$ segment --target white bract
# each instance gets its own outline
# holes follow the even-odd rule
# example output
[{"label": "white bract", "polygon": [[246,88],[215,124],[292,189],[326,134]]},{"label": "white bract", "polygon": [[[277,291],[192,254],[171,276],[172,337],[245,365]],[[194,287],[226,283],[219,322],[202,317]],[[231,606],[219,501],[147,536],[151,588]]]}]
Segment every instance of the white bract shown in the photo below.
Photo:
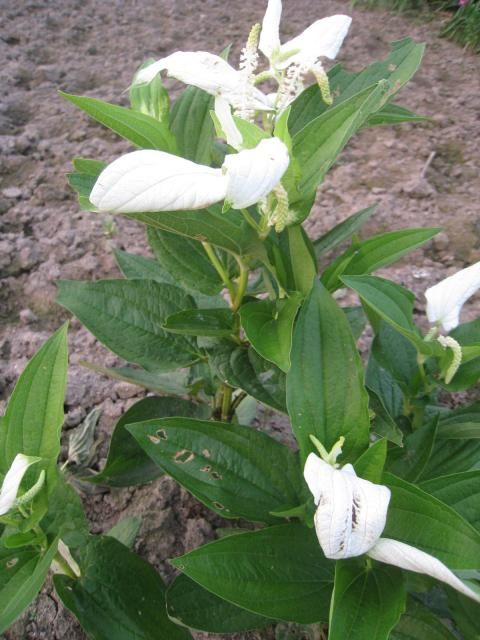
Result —
[{"label": "white bract", "polygon": [[352,466],[348,464],[338,469],[322,460],[312,452],[308,457],[305,465],[304,476],[317,506],[315,517],[315,527],[321,548],[327,557],[333,559],[342,559],[358,556],[365,553],[373,559],[408,570],[424,574],[444,582],[465,595],[480,602],[480,595],[472,590],[438,559],[433,556],[407,544],[398,541],[380,537],[385,526],[391,491],[383,485],[379,485],[357,477]]},{"label": "white bract", "polygon": [[480,261],[446,278],[430,288],[426,290],[425,295],[427,302],[427,306],[426,310],[428,319],[431,323],[440,323],[445,331],[448,332],[457,327],[459,323],[461,309],[464,304],[480,287]]},{"label": "white bract", "polygon": [[281,0],[269,0],[266,12],[263,20],[259,43],[259,48],[269,60],[274,69],[284,69],[293,63],[306,66],[310,71],[322,56],[334,60],[347,34],[352,20],[349,16],[339,14],[318,20],[313,23],[299,35],[283,44],[280,43],[279,30],[282,7]]},{"label": "white bract", "polygon": [[201,209],[223,200],[238,210],[250,206],[260,201],[276,187],[288,167],[289,159],[287,146],[277,138],[269,138],[261,141],[257,147],[226,156],[222,168],[211,168],[162,151],[150,150],[140,150],[122,156],[106,167],[99,176],[90,195],[90,200],[99,210],[122,213],[150,212]]},{"label": "white bract", "polygon": [[40,458],[27,456],[21,454],[17,454],[5,476],[0,492],[0,516],[4,515],[10,511],[15,504],[20,485],[25,474],[28,468],[33,464],[41,460]]}]

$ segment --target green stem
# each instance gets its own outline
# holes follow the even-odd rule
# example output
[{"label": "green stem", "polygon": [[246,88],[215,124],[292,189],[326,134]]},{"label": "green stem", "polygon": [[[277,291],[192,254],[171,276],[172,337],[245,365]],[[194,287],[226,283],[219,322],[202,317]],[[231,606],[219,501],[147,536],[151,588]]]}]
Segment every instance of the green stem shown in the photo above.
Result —
[{"label": "green stem", "polygon": [[233,389],[227,385],[222,385],[223,391],[222,403],[221,414],[221,421],[229,421],[230,415],[230,409],[232,394]]},{"label": "green stem", "polygon": [[248,284],[248,276],[249,270],[240,258],[236,257],[240,270],[239,279],[236,293],[232,300],[232,311],[237,312],[240,306]]},{"label": "green stem", "polygon": [[240,210],[245,219],[252,228],[259,234],[263,231],[262,230],[260,226],[246,208]]},{"label": "green stem", "polygon": [[223,265],[219,259],[210,243],[206,242],[201,242],[212,264],[216,270],[220,277],[224,285],[228,290],[232,299],[232,301],[235,296],[235,289],[233,284],[230,280],[226,271]]}]

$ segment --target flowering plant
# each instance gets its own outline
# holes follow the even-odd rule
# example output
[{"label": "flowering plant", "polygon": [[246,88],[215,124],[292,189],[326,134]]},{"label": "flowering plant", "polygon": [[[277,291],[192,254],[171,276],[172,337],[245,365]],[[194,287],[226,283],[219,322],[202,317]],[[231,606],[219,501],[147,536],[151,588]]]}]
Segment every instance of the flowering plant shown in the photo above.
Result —
[{"label": "flowering plant", "polygon": [[[270,0],[262,25],[252,28],[238,71],[223,57],[204,52],[177,52],[140,68],[130,89],[130,109],[64,93],[65,98],[138,147],[108,165],[93,159],[76,159],[70,179],[83,208],[126,216],[145,225],[155,259],[114,251],[124,278],[91,282],[60,281],[58,299],[107,347],[130,364],[115,368],[88,365],[105,375],[130,381],[167,397],[149,396],[130,408],[115,427],[105,467],[90,481],[111,487],[147,483],[167,473],[220,517],[253,523],[171,561],[180,573],[166,591],[156,571],[116,540],[89,536],[83,519],[76,538],[63,522],[71,491],[56,467],[59,423],[46,410],[36,416],[34,445],[31,425],[16,408],[38,367],[38,359],[20,379],[0,428],[6,451],[0,469],[5,475],[0,500],[4,547],[34,552],[43,572],[28,580],[31,600],[54,558],[61,569],[53,581],[61,598],[93,638],[149,638],[189,638],[190,629],[225,634],[286,623],[311,624],[329,640],[420,638],[426,629],[445,639],[453,627],[473,638],[480,591],[478,583],[480,548],[478,403],[457,410],[440,403],[441,393],[468,389],[480,379],[480,321],[459,324],[460,308],[480,285],[479,264],[469,267],[426,291],[428,317],[433,327],[424,335],[413,319],[414,294],[391,281],[371,274],[431,239],[438,228],[403,229],[359,240],[357,231],[374,212],[374,207],[357,212],[313,242],[300,224],[309,216],[318,186],[350,138],[362,127],[413,122],[420,118],[391,100],[419,67],[424,47],[406,39],[394,43],[388,58],[353,74],[337,65],[325,72],[323,60],[335,58],[351,23],[346,15],[317,21],[289,43],[279,43],[280,0]],[[257,401],[288,417],[298,445],[297,452],[253,426]],[[170,109],[168,95],[158,73],[164,71],[189,85]],[[340,307],[333,294],[343,286],[356,293],[362,306]],[[364,364],[356,345],[368,321],[374,336]],[[42,407],[61,402],[62,389],[42,386]],[[52,379],[64,376],[65,359],[50,356]],[[30,598],[25,598],[0,619],[3,630]],[[61,344],[61,331],[43,349],[50,353]],[[265,56],[269,68],[258,71],[259,51]],[[17,498],[24,472],[30,487]],[[276,84],[274,92],[261,91],[264,81]]]}]

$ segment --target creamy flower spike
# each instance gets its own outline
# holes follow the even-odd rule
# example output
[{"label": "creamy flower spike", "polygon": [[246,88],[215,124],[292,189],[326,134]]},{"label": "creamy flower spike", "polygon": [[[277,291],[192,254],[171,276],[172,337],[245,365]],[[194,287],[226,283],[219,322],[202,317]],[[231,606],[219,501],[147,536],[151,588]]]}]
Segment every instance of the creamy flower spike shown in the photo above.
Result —
[{"label": "creamy flower spike", "polygon": [[390,491],[385,485],[379,485],[357,477],[350,463],[338,470],[311,452],[307,459],[304,470],[304,477],[317,505],[315,517],[315,527],[321,548],[327,557],[333,559],[343,559],[366,554],[375,560],[396,566],[400,568],[424,574],[443,582],[470,598],[480,602],[480,594],[472,590],[438,559],[423,551],[402,542],[380,537],[385,527],[390,496]]},{"label": "creamy flower spike", "polygon": [[23,478],[28,468],[33,464],[41,460],[40,458],[27,456],[21,454],[17,454],[12,463],[4,479],[0,492],[0,516],[4,515],[10,511],[14,506],[16,502],[19,489]]},{"label": "creamy flower spike", "polygon": [[427,306],[426,310],[428,319],[431,323],[440,323],[445,331],[448,332],[457,327],[459,323],[461,309],[464,304],[480,287],[480,261],[452,275],[441,281],[432,287],[426,290],[425,295],[427,302]]},{"label": "creamy flower spike", "polygon": [[151,212],[200,209],[224,200],[237,209],[247,207],[261,200],[276,187],[288,167],[289,159],[287,146],[277,138],[268,138],[260,142],[255,148],[226,156],[222,168],[211,168],[162,151],[150,150],[135,151],[119,158],[105,168],[97,179],[89,199],[99,210],[121,213]]}]

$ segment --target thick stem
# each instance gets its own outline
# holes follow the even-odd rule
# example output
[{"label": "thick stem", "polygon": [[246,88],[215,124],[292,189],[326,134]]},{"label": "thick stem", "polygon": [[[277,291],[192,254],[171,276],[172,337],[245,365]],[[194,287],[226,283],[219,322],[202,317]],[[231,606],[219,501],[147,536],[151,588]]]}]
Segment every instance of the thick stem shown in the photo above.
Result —
[{"label": "thick stem", "polygon": [[232,311],[237,312],[240,306],[248,284],[248,269],[241,259],[237,258],[236,257],[240,270],[238,285],[237,290],[235,295],[232,299]]},{"label": "thick stem", "polygon": [[233,389],[227,385],[222,385],[223,391],[222,403],[221,412],[221,421],[230,421],[230,409]]}]

